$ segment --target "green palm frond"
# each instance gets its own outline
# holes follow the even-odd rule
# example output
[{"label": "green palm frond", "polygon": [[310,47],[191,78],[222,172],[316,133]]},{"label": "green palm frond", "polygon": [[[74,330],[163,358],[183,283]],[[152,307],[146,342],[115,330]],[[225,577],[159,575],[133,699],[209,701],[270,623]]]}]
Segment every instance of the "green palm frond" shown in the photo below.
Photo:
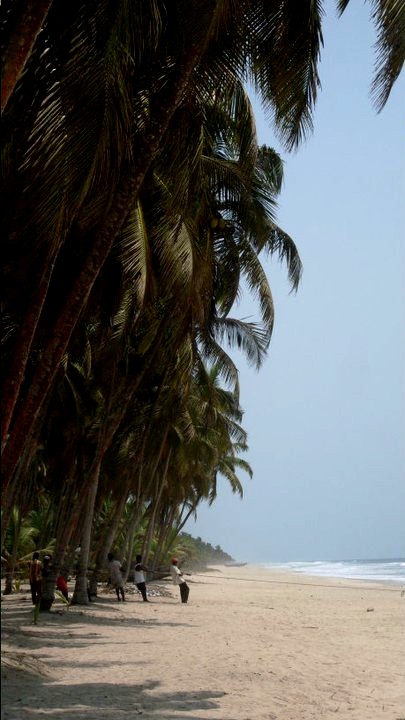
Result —
[{"label": "green palm frond", "polygon": [[141,307],[145,301],[148,285],[154,288],[155,282],[151,260],[150,242],[149,235],[141,203],[139,201],[129,215],[127,221],[121,231],[119,239],[120,247],[120,256],[125,273],[131,281],[133,288],[132,294],[135,294],[138,306]]},{"label": "green palm frond", "polygon": [[274,321],[274,305],[270,286],[265,272],[261,264],[257,255],[251,250],[251,246],[242,238],[240,242],[242,263],[244,270],[243,274],[249,291],[259,302],[261,316],[262,328],[260,335],[260,340],[263,344],[263,350],[267,349],[272,334]]},{"label": "green palm frond", "polygon": [[287,263],[289,281],[290,281],[292,291],[297,291],[302,276],[303,266],[296,245],[290,236],[277,226],[272,226],[269,230],[267,239],[263,247],[269,255],[278,255],[279,261]]},{"label": "green palm frond", "polygon": [[[402,70],[405,58],[405,3],[401,0],[369,0],[371,8],[371,18],[377,31],[375,71],[371,86],[371,93],[376,109],[380,112],[384,107],[390,95],[393,85],[398,78]],[[348,5],[350,0],[338,0],[337,4],[339,13],[342,14]]]},{"label": "green palm frond", "polygon": [[217,318],[213,323],[213,328],[216,336],[220,342],[225,341],[230,348],[235,348],[244,352],[249,363],[259,369],[264,359],[269,341],[268,330],[256,322],[245,322],[247,321],[231,318]]},{"label": "green palm frond", "polygon": [[237,367],[230,357],[213,337],[205,332],[200,331],[197,338],[200,346],[201,346],[201,356],[211,363],[215,364],[219,369],[219,373],[226,383],[233,386],[238,393],[239,389],[239,375]]},{"label": "green palm frond", "polygon": [[250,70],[250,79],[261,99],[266,112],[274,121],[276,130],[289,150],[295,147],[312,131],[312,114],[320,85],[317,67],[323,42],[321,29],[322,3],[318,0],[314,1],[304,0],[298,4],[292,0],[283,3],[262,1],[254,4],[254,9],[246,24],[245,33],[250,55],[252,62]]}]

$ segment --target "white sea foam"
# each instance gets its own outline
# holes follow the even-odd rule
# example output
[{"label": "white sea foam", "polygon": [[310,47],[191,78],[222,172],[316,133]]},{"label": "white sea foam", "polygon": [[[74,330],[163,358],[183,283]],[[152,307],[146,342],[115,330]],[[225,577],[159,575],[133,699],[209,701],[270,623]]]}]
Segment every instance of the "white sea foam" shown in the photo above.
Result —
[{"label": "white sea foam", "polygon": [[336,561],[320,560],[308,562],[304,561],[299,561],[284,563],[264,563],[264,566],[270,568],[279,568],[309,575],[348,579],[354,579],[379,582],[386,582],[398,584],[405,584],[405,559],[401,558],[394,558],[392,559],[368,559]]}]

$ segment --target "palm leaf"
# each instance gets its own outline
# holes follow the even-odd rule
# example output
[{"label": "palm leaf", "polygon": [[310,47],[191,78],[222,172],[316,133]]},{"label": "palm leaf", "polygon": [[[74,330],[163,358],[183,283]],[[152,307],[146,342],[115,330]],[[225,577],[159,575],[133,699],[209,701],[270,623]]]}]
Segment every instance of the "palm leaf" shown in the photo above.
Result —
[{"label": "palm leaf", "polygon": [[[382,111],[390,95],[393,86],[400,74],[405,60],[405,3],[401,0],[369,0],[371,7],[371,17],[377,31],[376,53],[375,72],[371,87],[371,94],[377,111]],[[338,10],[341,15],[349,4],[349,0],[338,0]]]}]

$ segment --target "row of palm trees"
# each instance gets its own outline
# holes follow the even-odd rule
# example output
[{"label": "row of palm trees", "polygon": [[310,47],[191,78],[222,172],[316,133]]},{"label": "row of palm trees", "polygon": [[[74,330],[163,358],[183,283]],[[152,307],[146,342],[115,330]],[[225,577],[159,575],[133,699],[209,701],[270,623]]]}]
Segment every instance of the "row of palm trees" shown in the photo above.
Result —
[{"label": "row of palm trees", "polygon": [[[242,427],[237,368],[228,353],[231,346],[240,348],[254,366],[260,367],[270,342],[274,313],[270,287],[259,257],[264,251],[285,260],[293,290],[298,286],[302,267],[294,242],[275,223],[276,198],[282,185],[282,162],[275,150],[257,145],[253,111],[245,87],[247,80],[254,86],[287,148],[294,147],[309,130],[319,82],[317,68],[322,40],[320,3],[287,1],[177,0],[80,0],[67,6],[60,0],[47,0],[28,16],[24,3],[6,2],[4,10],[3,184],[4,202],[2,493],[2,548],[12,519],[23,520],[44,501],[48,508],[55,575],[78,546],[75,601],[87,602],[88,566],[95,584],[111,547],[118,547],[129,563],[142,526],[142,554],[159,566],[186,521],[203,499],[214,500],[218,475],[228,479],[234,492],[243,492],[238,471],[252,472],[240,455],[247,450],[247,437]],[[388,57],[391,72],[380,71],[379,80],[387,95],[399,71],[389,4],[380,2],[376,11],[382,48],[395,47]],[[245,322],[232,316],[243,285],[258,299],[259,321]],[[52,599],[52,575],[47,592]]]}]

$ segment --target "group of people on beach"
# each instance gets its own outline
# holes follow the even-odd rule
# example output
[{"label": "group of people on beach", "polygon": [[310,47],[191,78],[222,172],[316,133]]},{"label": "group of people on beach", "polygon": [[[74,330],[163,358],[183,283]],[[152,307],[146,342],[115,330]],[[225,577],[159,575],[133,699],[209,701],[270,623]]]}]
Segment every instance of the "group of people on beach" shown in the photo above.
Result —
[{"label": "group of people on beach", "polygon": [[[122,574],[122,567],[120,561],[115,559],[113,554],[109,552],[108,557],[110,572],[110,581],[115,590],[118,601],[125,601],[124,580]],[[177,558],[172,558],[170,568],[170,572],[172,580],[175,585],[179,586],[181,602],[187,604],[190,590],[182,572],[179,568]],[[144,602],[149,602],[147,595],[146,582],[144,573],[147,572],[154,574],[154,572],[142,564],[142,555],[137,555],[134,571],[134,582],[141,595]]]},{"label": "group of people on beach", "polygon": [[[30,584],[32,601],[33,605],[37,605],[41,600],[45,578],[50,574],[51,568],[51,555],[45,555],[42,562],[40,559],[40,553],[37,551],[32,554],[32,559],[29,566],[29,580]],[[118,601],[125,601],[125,592],[124,581],[122,573],[122,566],[119,560],[115,559],[113,554],[109,552],[108,559],[111,585],[115,590]],[[141,595],[144,602],[149,602],[146,586],[145,571],[154,574],[154,571],[148,569],[142,562],[142,556],[137,554],[134,572],[134,583]],[[189,587],[182,572],[179,568],[177,558],[172,558],[170,568],[170,572],[172,580],[175,585],[179,586],[181,602],[187,603],[189,595]],[[68,601],[69,600],[67,580],[65,574],[60,574],[56,581],[56,587]]]}]

